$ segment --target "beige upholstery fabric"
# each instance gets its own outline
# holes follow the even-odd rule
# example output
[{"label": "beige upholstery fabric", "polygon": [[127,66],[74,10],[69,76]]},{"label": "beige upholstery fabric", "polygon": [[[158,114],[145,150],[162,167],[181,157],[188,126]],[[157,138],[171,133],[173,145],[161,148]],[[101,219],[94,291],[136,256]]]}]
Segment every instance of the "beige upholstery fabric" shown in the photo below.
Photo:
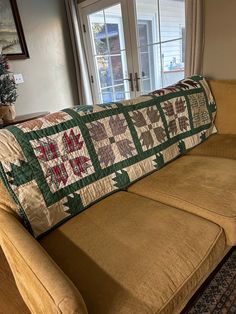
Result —
[{"label": "beige upholstery fabric", "polygon": [[7,213],[0,208],[0,244],[6,256],[16,281],[17,286],[26,304],[32,313],[39,314],[53,313],[76,314],[87,314],[87,310],[83,300],[79,292],[73,284],[68,278],[52,260],[50,257],[34,238],[26,230],[12,214]]},{"label": "beige upholstery fabric", "polygon": [[120,314],[133,313],[137,314],[154,313],[178,313],[183,307],[200,284],[209,274],[223,256],[225,249],[225,235],[220,227],[206,220],[182,211],[127,192],[118,192],[101,201],[67,222],[43,238],[39,241],[47,251],[80,291],[84,299],[90,314]]},{"label": "beige upholstery fabric", "polygon": [[0,178],[0,206],[1,210],[3,210],[12,214],[13,214],[20,219],[18,213],[17,214],[18,210],[17,207],[15,203],[12,199],[8,192]]},{"label": "beige upholstery fabric", "polygon": [[222,134],[236,134],[236,80],[210,80],[209,83],[214,97],[216,102],[217,108],[217,112],[216,119],[215,123],[219,133]]},{"label": "beige upholstery fabric", "polygon": [[236,159],[236,135],[231,135],[215,134],[211,136],[207,139],[207,140],[193,149],[189,151],[188,155],[195,155],[208,156],[219,157]]},{"label": "beige upholstery fabric", "polygon": [[132,185],[128,190],[131,192],[174,206],[203,217],[212,221],[223,227],[226,233],[228,245],[236,245],[236,160],[211,157],[201,156],[186,156],[180,158],[158,171]]}]

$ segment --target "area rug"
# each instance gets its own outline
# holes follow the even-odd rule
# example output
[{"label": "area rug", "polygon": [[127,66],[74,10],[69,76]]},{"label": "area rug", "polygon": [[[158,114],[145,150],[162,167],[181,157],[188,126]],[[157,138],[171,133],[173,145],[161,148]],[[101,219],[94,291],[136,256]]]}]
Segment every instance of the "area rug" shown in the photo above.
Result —
[{"label": "area rug", "polygon": [[198,296],[193,303],[186,307],[189,309],[184,311],[185,314],[222,314],[226,313],[235,314],[236,312],[236,247],[229,255],[223,264],[214,275],[209,282],[205,287],[198,295]]}]

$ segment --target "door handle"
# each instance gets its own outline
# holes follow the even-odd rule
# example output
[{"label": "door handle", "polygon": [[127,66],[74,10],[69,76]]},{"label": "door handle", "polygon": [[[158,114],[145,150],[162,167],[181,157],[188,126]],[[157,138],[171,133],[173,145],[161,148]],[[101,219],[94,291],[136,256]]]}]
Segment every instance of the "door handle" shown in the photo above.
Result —
[{"label": "door handle", "polygon": [[139,92],[140,90],[139,86],[139,82],[140,78],[139,79],[138,74],[139,73],[135,72],[135,78],[134,79],[136,87],[136,91]]},{"label": "door handle", "polygon": [[123,79],[129,81],[130,85],[130,89],[133,93],[134,89],[133,77],[132,73],[129,73],[129,78],[125,79]]}]

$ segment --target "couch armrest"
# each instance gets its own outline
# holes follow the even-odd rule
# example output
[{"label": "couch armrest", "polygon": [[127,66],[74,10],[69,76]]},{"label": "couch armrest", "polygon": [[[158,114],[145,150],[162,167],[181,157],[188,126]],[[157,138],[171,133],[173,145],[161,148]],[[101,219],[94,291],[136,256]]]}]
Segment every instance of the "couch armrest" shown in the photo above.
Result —
[{"label": "couch armrest", "polygon": [[84,314],[88,312],[82,297],[78,290],[70,280],[56,264],[42,247],[25,229],[21,224],[12,214],[5,212],[0,207],[0,243],[14,276],[18,288],[26,304],[32,313],[67,313],[65,314],[73,313]]}]

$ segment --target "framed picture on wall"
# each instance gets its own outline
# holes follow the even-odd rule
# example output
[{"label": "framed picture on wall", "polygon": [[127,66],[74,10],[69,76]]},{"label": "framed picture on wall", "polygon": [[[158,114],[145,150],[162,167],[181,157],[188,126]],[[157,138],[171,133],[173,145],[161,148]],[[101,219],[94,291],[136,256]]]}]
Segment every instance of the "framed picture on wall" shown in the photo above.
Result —
[{"label": "framed picture on wall", "polygon": [[29,55],[26,43],[22,26],[16,0],[0,0],[0,49],[3,53],[7,55],[8,59],[24,59],[29,58]]}]

